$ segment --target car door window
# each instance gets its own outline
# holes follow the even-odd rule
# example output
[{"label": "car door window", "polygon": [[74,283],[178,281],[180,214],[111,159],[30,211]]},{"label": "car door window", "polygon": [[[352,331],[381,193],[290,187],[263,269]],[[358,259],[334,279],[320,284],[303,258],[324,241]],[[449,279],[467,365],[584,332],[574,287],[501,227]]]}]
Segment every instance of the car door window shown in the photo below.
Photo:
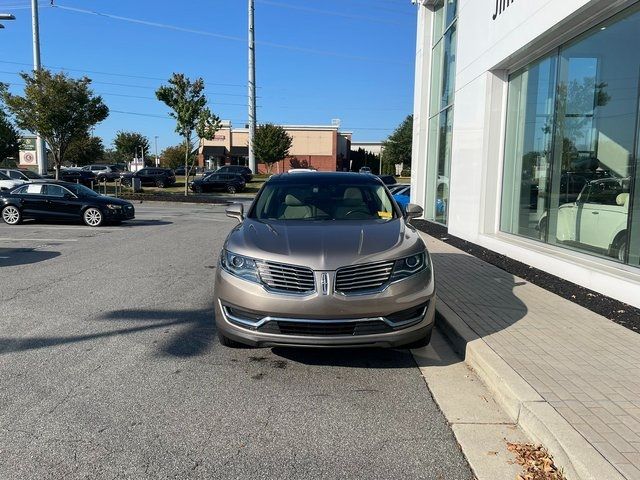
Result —
[{"label": "car door window", "polygon": [[54,197],[63,198],[66,192],[65,189],[58,185],[44,185],[43,194],[47,196]]},{"label": "car door window", "polygon": [[10,170],[9,175],[12,179],[21,179],[21,174],[19,172],[11,171]]}]

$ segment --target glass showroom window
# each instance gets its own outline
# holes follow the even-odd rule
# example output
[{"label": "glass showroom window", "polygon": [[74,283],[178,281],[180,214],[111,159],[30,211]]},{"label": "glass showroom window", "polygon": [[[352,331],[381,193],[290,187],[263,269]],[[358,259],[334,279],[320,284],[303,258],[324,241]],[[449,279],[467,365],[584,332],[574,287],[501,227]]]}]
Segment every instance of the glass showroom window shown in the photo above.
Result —
[{"label": "glass showroom window", "polygon": [[640,8],[633,7],[558,49],[554,54],[509,77],[509,88],[501,226],[502,230],[635,265],[640,265],[640,215],[631,215],[632,204],[638,205],[638,153],[640,93],[640,51],[619,46],[640,44]]},{"label": "glass showroom window", "polygon": [[440,223],[447,224],[447,208],[449,201],[449,176],[451,161],[451,150],[456,57],[456,36],[457,0],[441,0],[435,4],[434,16],[433,41],[431,73],[430,106],[429,135],[427,154],[427,204],[425,208],[425,216]]}]

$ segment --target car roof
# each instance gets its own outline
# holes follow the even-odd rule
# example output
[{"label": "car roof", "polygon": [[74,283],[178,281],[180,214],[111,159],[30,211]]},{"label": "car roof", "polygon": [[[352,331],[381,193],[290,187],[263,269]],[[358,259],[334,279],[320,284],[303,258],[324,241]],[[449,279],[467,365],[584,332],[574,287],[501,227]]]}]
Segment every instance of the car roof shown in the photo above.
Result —
[{"label": "car roof", "polygon": [[286,173],[273,175],[267,182],[283,184],[290,183],[309,182],[334,183],[346,182],[354,184],[370,184],[381,185],[382,181],[374,176],[361,174],[353,172],[319,172],[297,172],[292,175]]}]

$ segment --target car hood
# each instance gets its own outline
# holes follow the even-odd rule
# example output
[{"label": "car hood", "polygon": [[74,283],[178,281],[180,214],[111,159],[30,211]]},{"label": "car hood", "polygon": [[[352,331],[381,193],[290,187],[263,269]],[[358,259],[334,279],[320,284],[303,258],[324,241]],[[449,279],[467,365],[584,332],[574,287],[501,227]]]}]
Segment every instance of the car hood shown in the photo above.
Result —
[{"label": "car hood", "polygon": [[97,204],[106,205],[108,204],[125,206],[128,205],[132,205],[132,203],[128,201],[117,198],[105,196],[98,197],[87,197],[83,200],[87,200]]},{"label": "car hood", "polygon": [[246,219],[229,234],[225,246],[229,251],[255,258],[284,263],[307,266],[315,270],[334,270],[343,266],[400,258],[421,252],[425,249],[424,243],[413,227],[407,225],[403,219],[367,221],[275,221],[267,222],[250,219]]}]

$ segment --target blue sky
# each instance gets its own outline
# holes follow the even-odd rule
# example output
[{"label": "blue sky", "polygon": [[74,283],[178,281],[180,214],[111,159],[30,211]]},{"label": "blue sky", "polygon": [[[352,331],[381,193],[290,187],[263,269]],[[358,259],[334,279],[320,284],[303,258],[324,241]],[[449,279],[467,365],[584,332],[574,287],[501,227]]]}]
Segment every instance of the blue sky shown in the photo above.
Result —
[{"label": "blue sky", "polygon": [[[192,0],[176,2],[144,0],[55,0],[56,8],[52,8],[49,1],[40,1],[40,28],[43,66],[63,68],[73,76],[87,75],[94,80],[93,88],[109,106],[112,115],[94,130],[109,146],[117,130],[140,131],[153,142],[157,135],[159,150],[178,142],[172,119],[166,118],[167,108],[155,99],[155,89],[174,71],[204,78],[213,112],[241,127],[247,120],[246,95],[247,61],[246,45],[247,0]],[[343,130],[353,130],[355,141],[385,139],[412,109],[414,71],[416,11],[409,0],[326,0],[314,3],[297,0],[256,0],[258,121],[286,124],[329,124],[333,118],[341,118]],[[12,83],[12,91],[20,91],[20,78],[14,73],[31,68],[32,58],[29,0],[0,0],[0,12],[12,12],[18,20],[5,23],[5,29],[0,31],[0,82]]]}]

